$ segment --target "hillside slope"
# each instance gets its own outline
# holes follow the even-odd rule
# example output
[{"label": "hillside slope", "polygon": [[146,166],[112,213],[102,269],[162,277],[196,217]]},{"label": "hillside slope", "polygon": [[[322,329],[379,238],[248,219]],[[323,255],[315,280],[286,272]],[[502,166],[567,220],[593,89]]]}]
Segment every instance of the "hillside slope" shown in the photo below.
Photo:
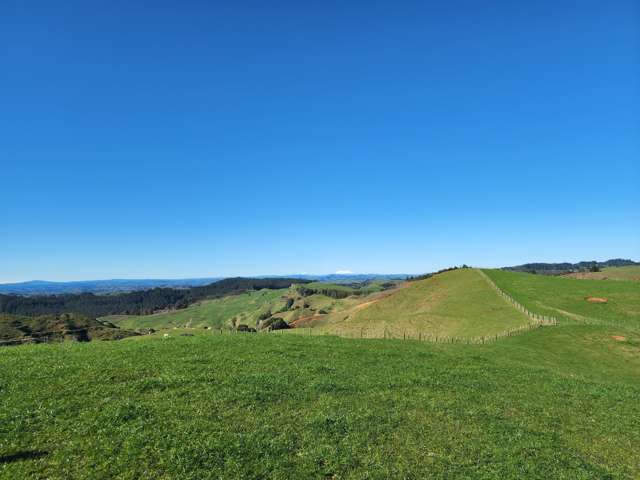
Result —
[{"label": "hillside slope", "polygon": [[483,270],[501,289],[532,311],[540,314],[557,316],[560,320],[587,323],[597,323],[619,325],[634,328],[640,328],[640,283],[628,281],[598,280],[583,280],[571,278],[546,276],[500,270]]},{"label": "hillside slope", "polygon": [[488,336],[526,325],[531,322],[528,317],[515,309],[497,294],[479,272],[473,269],[460,269],[442,273],[427,279],[407,283],[392,294],[335,315],[320,322],[316,326],[328,332],[345,334],[361,332],[363,336],[373,337],[410,335],[470,337]]},{"label": "hillside slope", "polygon": [[147,315],[118,315],[102,317],[101,320],[109,321],[121,327],[134,329],[145,328],[159,329],[177,327],[184,327],[201,328],[205,327],[218,328],[227,328],[231,319],[236,318],[239,323],[254,326],[259,316],[268,311],[276,311],[284,307],[285,303],[284,297],[289,289],[282,289],[274,290],[264,289],[258,291],[254,291],[227,296],[219,299],[205,300],[192,305],[184,309]]},{"label": "hillside slope", "polygon": [[267,289],[229,295],[221,298],[201,301],[184,309],[167,311],[149,315],[117,315],[101,317],[101,320],[111,322],[124,328],[138,329],[143,328],[163,329],[177,327],[205,328],[227,328],[240,324],[256,327],[260,318],[281,318],[287,322],[294,324],[301,319],[343,311],[374,298],[383,288],[377,284],[366,285],[360,288],[320,283],[304,285],[296,285],[286,289],[271,290]]}]

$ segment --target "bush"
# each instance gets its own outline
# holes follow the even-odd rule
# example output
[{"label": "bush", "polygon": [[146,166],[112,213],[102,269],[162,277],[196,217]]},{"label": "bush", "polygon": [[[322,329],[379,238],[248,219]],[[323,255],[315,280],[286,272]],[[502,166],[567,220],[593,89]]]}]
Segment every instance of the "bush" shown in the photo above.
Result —
[{"label": "bush", "polygon": [[289,329],[290,327],[289,325],[284,319],[280,318],[274,318],[272,322],[268,327],[268,330],[272,331],[275,330]]},{"label": "bush", "polygon": [[256,329],[248,326],[249,325],[244,324],[241,324],[236,327],[236,331],[240,332],[255,333],[256,331]]}]

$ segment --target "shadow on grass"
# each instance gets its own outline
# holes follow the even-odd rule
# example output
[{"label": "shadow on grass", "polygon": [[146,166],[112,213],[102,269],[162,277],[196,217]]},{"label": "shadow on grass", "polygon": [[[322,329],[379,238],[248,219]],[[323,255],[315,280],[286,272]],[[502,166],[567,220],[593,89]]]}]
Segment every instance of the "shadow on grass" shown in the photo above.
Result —
[{"label": "shadow on grass", "polygon": [[10,463],[23,460],[30,460],[40,458],[44,456],[48,455],[49,452],[45,451],[40,451],[36,450],[34,451],[20,451],[13,454],[7,455],[0,455],[0,464]]}]

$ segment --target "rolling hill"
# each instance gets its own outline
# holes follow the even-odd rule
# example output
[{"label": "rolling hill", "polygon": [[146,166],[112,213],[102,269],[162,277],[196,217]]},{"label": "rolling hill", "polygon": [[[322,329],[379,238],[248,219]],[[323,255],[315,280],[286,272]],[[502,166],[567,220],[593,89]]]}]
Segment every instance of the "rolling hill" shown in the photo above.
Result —
[{"label": "rolling hill", "polygon": [[240,324],[255,327],[261,318],[280,318],[294,325],[302,319],[312,318],[344,310],[367,301],[375,294],[384,291],[390,284],[386,282],[367,283],[357,286],[314,282],[306,284],[296,285],[286,289],[265,289],[235,294],[209,300],[204,300],[183,309],[161,312],[151,315],[115,315],[102,317],[101,320],[111,322],[124,328],[138,329],[143,328],[159,329],[178,327],[204,328],[230,328]]},{"label": "rolling hill", "polygon": [[627,281],[593,280],[583,280],[571,278],[536,275],[498,270],[483,270],[487,275],[504,291],[532,311],[544,315],[553,315],[565,322],[572,322],[619,325],[634,328],[640,328],[640,283]]},{"label": "rolling hill", "polygon": [[[0,283],[0,294],[31,295],[52,295],[90,293],[103,295],[108,294],[147,290],[155,288],[175,288],[182,289],[199,286],[204,286],[222,280],[224,277],[208,277],[206,278],[167,279],[115,279],[71,281],[56,281],[34,280],[22,282],[6,283]],[[256,278],[285,278],[327,283],[337,283],[341,284],[350,283],[381,282],[403,280],[409,276],[405,274],[377,274],[336,274],[314,275],[299,274],[275,276],[255,277]]]},{"label": "rolling hill", "polygon": [[583,261],[575,263],[566,262],[560,263],[529,263],[521,265],[508,267],[504,267],[503,270],[524,272],[529,273],[551,275],[559,275],[578,272],[588,272],[591,268],[596,267],[603,269],[605,268],[640,265],[639,263],[629,259],[616,258],[604,261],[598,261],[594,260],[588,261]]},{"label": "rolling hill", "polygon": [[432,337],[479,337],[493,335],[524,326],[531,323],[530,319],[499,296],[486,280],[474,269],[464,268],[441,273],[426,279],[407,283],[390,294],[355,305],[351,308],[308,323],[303,326],[316,327],[328,332],[347,335],[360,334],[367,337],[402,336],[406,335]]},{"label": "rolling hill", "polygon": [[206,300],[199,302],[184,309],[147,315],[118,315],[102,317],[101,320],[110,322],[124,328],[136,329],[145,328],[163,329],[177,327],[184,327],[201,328],[205,327],[218,328],[229,328],[231,319],[237,319],[238,323],[254,326],[259,316],[269,311],[275,312],[283,308],[286,304],[285,297],[289,290],[285,289],[270,290],[264,289],[255,291],[226,296],[218,299]]},{"label": "rolling hill", "polygon": [[640,327],[640,284],[633,282],[590,280],[535,275],[501,270],[480,270],[465,268],[442,272],[425,279],[401,283],[397,288],[385,289],[380,282],[357,287],[316,282],[293,286],[287,289],[253,291],[199,302],[185,309],[175,310],[144,316],[107,316],[102,319],[128,329],[151,328],[231,328],[240,324],[256,327],[261,319],[283,319],[294,327],[311,328],[318,333],[368,337],[414,337],[432,340],[449,338],[468,339],[481,339],[524,329],[538,322],[498,295],[495,286],[535,314],[553,316],[564,322],[597,323]]},{"label": "rolling hill", "polygon": [[0,313],[27,315],[43,315],[69,313],[80,314],[93,318],[110,315],[141,315],[176,309],[181,309],[205,299],[217,298],[260,289],[283,289],[295,284],[309,283],[308,280],[285,278],[246,278],[239,277],[225,279],[207,285],[188,288],[187,289],[161,288],[108,295],[96,295],[91,293],[75,294],[26,296],[0,294]]}]

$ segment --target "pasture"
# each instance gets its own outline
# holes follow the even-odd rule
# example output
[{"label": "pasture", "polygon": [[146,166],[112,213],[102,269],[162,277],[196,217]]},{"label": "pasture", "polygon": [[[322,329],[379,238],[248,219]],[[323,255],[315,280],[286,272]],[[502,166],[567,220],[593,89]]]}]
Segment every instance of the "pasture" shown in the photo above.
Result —
[{"label": "pasture", "polygon": [[201,328],[207,326],[214,328],[228,328],[230,319],[237,318],[240,323],[249,324],[253,326],[260,315],[270,309],[276,310],[282,308],[285,304],[283,297],[289,291],[286,289],[264,289],[239,294],[226,296],[219,299],[201,301],[184,309],[142,316],[134,315],[118,315],[103,317],[101,318],[123,328],[135,329],[142,328],[153,328],[158,329],[189,326],[196,328]]},{"label": "pasture", "polygon": [[553,315],[566,322],[592,323],[618,325],[640,329],[640,283],[627,281],[594,280],[547,276],[497,270],[483,270],[501,289],[532,311],[544,315]]},{"label": "pasture", "polygon": [[530,324],[528,317],[515,309],[498,295],[481,275],[475,269],[460,269],[436,275],[428,279],[409,282],[390,295],[375,299],[346,311],[334,315],[316,326],[327,332],[349,335],[360,333],[369,337],[382,337],[387,336],[402,337],[405,333],[414,337],[420,334],[435,337],[456,337],[467,338],[493,335]]},{"label": "pasture", "polygon": [[179,478],[183,479],[290,478],[382,479],[391,478],[569,478],[573,479],[636,478],[640,475],[640,338],[636,332],[604,326],[547,327],[486,345],[439,345],[422,342],[391,340],[350,340],[331,336],[303,337],[295,335],[255,334],[143,337],[115,342],[67,343],[6,348],[0,351],[0,478],[100,479],[115,478]]}]

